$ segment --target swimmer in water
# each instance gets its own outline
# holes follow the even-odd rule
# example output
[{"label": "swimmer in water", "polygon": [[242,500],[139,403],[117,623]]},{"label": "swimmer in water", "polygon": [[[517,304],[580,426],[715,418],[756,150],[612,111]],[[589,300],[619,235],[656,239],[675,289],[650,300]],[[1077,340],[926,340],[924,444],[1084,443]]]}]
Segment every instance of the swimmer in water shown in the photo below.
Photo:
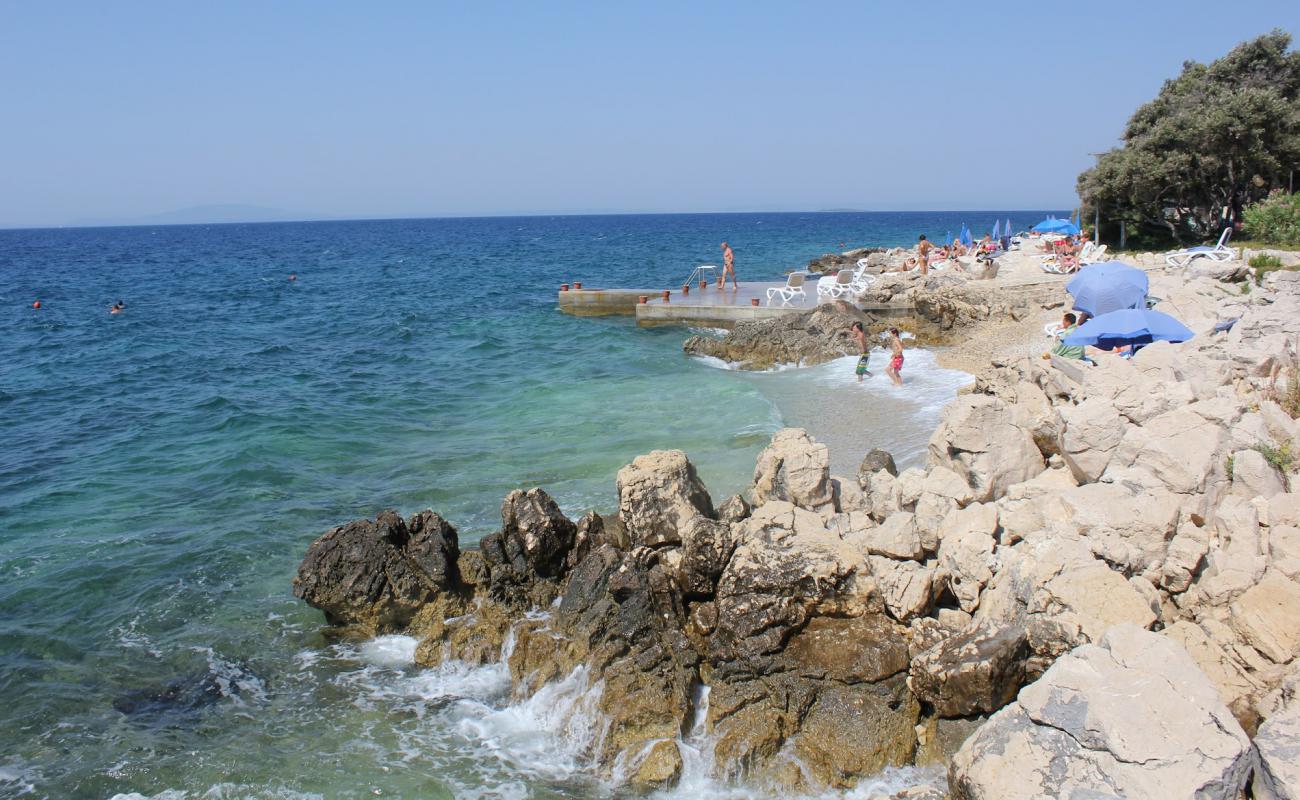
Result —
[{"label": "swimmer in water", "polygon": [[115,315],[120,313],[124,310],[125,306],[124,302],[121,300],[119,300],[110,307],[109,312],[110,314]]}]

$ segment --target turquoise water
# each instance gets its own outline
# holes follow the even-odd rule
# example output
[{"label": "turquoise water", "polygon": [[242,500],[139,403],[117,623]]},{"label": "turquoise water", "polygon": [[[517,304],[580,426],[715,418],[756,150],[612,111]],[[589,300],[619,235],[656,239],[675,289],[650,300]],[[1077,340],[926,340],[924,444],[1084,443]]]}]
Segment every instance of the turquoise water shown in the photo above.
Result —
[{"label": "turquoise water", "polygon": [[[326,643],[319,615],[292,599],[288,584],[307,544],[331,525],[391,507],[407,513],[430,506],[454,522],[469,543],[495,528],[501,496],[512,488],[542,485],[570,512],[613,508],[613,473],[633,456],[661,446],[686,449],[716,497],[741,489],[767,436],[786,421],[907,448],[919,442],[957,379],[932,368],[906,392],[848,383],[834,365],[764,376],[738,375],[684,357],[680,328],[638,330],[626,318],[574,319],[554,311],[557,284],[675,285],[698,263],[716,262],[718,241],[732,241],[741,279],[768,279],[838,246],[909,243],[917,233],[991,224],[995,214],[790,214],[476,219],[22,231],[0,231],[0,588],[0,797],[109,797],[121,792],[165,797],[586,796],[606,790],[590,782],[576,744],[569,755],[529,760],[530,747],[557,754],[556,721],[530,717],[505,701],[499,672],[413,672],[400,639],[361,647]],[[140,690],[170,687],[170,702],[140,709]],[[1010,212],[1019,226],[1041,219],[1041,212]],[[126,313],[106,312],[120,298]]]}]

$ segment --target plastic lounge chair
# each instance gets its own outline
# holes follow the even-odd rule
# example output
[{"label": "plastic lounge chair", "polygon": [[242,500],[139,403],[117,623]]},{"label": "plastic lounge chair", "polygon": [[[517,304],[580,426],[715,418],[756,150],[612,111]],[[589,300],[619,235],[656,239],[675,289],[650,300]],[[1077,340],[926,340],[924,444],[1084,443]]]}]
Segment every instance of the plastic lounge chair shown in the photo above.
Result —
[{"label": "plastic lounge chair", "polygon": [[[1081,265],[1087,265],[1096,263],[1100,263],[1106,260],[1105,255],[1108,245],[1097,245],[1092,248],[1091,252],[1085,255],[1082,250],[1080,254],[1079,259]],[[1085,245],[1084,251],[1088,250],[1088,245]],[[1089,245],[1093,244],[1090,241]]]},{"label": "plastic lounge chair", "polygon": [[786,285],[782,287],[772,287],[767,289],[767,305],[771,305],[774,298],[780,296],[783,305],[789,305],[791,300],[795,297],[799,297],[801,301],[807,296],[803,287],[805,279],[805,274],[801,272],[795,272],[788,276]]},{"label": "plastic lounge chair", "polygon": [[1044,334],[1049,337],[1056,338],[1060,333],[1062,329],[1060,323],[1049,323],[1044,326]]},{"label": "plastic lounge chair", "polygon": [[817,291],[819,295],[833,299],[849,295],[855,295],[866,289],[867,284],[855,282],[855,275],[853,270],[844,269],[840,271],[834,279],[824,278],[818,283]]},{"label": "plastic lounge chair", "polygon": [[1168,266],[1182,268],[1187,266],[1197,258],[1205,258],[1217,263],[1223,263],[1233,260],[1236,256],[1235,252],[1226,245],[1231,235],[1232,228],[1225,228],[1218,241],[1213,247],[1205,246],[1194,247],[1167,254],[1164,260]]}]

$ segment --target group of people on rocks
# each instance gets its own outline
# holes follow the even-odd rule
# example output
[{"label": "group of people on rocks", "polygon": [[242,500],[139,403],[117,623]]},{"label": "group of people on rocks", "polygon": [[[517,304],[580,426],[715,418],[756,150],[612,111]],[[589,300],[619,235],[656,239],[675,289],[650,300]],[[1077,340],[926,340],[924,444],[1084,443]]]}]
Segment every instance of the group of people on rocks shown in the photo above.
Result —
[{"label": "group of people on rocks", "polygon": [[936,246],[922,233],[919,237],[915,256],[911,256],[898,266],[884,271],[889,272],[907,272],[919,269],[921,275],[927,275],[932,265],[945,262],[950,266],[958,270],[964,270],[964,265],[957,259],[974,253],[979,261],[990,260],[999,251],[1000,243],[993,240],[990,234],[986,234],[983,238],[967,246],[958,239],[954,239],[951,244]]}]

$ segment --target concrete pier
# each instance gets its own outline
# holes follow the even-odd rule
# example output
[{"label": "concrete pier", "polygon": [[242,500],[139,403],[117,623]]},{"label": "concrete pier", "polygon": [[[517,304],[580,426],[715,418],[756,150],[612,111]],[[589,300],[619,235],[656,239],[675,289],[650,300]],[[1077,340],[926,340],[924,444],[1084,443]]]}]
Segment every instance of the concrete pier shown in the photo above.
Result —
[{"label": "concrete pier", "polygon": [[[680,287],[669,291],[668,300],[663,299],[664,290],[642,289],[570,288],[558,291],[557,298],[560,311],[581,316],[612,315],[634,315],[639,325],[684,324],[730,327],[738,322],[771,318],[813,309],[820,301],[829,302],[817,295],[815,279],[805,284],[806,296],[782,305],[779,296],[769,305],[767,301],[767,289],[783,287],[785,282],[743,282],[738,289],[729,286],[721,290],[711,283],[701,290],[697,284],[684,294]],[[910,303],[860,303],[858,307],[870,313],[905,313],[913,310]],[[639,301],[642,296],[648,298],[644,304]]]}]

